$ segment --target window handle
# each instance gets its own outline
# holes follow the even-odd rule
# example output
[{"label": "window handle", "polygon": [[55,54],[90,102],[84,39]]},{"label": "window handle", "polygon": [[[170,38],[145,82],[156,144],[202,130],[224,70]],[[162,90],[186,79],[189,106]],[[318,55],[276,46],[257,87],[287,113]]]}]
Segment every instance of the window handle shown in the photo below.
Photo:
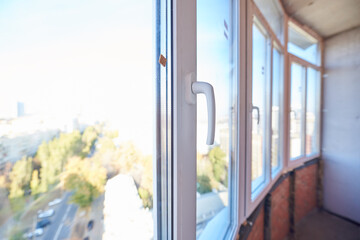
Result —
[{"label": "window handle", "polygon": [[216,122],[215,115],[216,111],[215,104],[215,100],[214,91],[212,85],[208,83],[204,82],[193,82],[191,86],[192,92],[195,94],[199,94],[201,93],[205,95],[207,103],[208,119],[208,132],[206,144],[210,145],[214,144],[215,126],[215,120]]},{"label": "window handle", "polygon": [[259,126],[260,120],[260,112],[259,107],[255,106],[252,106],[252,110],[254,110],[254,108],[257,112],[257,123]]}]

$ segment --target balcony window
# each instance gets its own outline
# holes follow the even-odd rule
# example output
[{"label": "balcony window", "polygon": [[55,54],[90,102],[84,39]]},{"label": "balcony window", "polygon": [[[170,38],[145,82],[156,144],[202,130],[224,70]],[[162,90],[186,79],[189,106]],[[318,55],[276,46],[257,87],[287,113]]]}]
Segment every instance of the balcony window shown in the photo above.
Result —
[{"label": "balcony window", "polygon": [[313,37],[300,28],[295,24],[290,21],[289,23],[288,32],[289,36],[288,37],[288,52],[313,64],[318,65],[320,64],[320,56],[318,40]]}]

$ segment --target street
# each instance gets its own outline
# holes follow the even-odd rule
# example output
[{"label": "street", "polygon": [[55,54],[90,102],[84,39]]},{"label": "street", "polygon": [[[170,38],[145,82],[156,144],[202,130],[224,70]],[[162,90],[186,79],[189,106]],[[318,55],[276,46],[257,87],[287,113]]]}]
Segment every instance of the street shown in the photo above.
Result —
[{"label": "street", "polygon": [[55,214],[48,219],[51,221],[51,224],[44,228],[44,234],[36,239],[43,240],[60,240],[69,238],[71,233],[71,227],[73,219],[75,216],[78,207],[76,205],[68,203],[69,198],[72,194],[68,192],[64,194],[64,196],[59,204],[48,208],[52,208],[55,210]]}]

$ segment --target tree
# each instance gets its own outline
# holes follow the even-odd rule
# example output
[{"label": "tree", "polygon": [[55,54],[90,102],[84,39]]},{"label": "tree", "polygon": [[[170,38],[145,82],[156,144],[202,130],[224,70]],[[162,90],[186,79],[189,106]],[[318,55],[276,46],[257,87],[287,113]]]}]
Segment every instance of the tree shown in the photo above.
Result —
[{"label": "tree", "polygon": [[90,126],[86,128],[82,135],[82,144],[83,142],[82,156],[84,157],[88,156],[91,152],[91,148],[92,149],[95,142],[98,137],[98,133],[95,127],[94,126]]},{"label": "tree", "polygon": [[138,149],[137,150],[135,146],[133,143],[129,142],[128,143],[124,143],[120,148],[119,152],[118,165],[120,173],[129,174],[132,172],[135,167],[140,164],[142,159],[142,155]]},{"label": "tree", "polygon": [[198,175],[197,178],[197,192],[201,194],[202,194],[213,191],[210,183],[210,178],[208,176],[204,175]]},{"label": "tree", "polygon": [[26,156],[23,157],[23,158],[15,163],[11,172],[10,173],[10,182],[11,180],[10,189],[10,193],[9,198],[13,198],[22,197],[24,194],[24,190],[29,187],[30,182],[31,178],[32,168],[32,158],[26,158]]},{"label": "tree", "polygon": [[142,167],[141,181],[138,189],[139,195],[143,202],[143,206],[147,208],[152,209],[153,205],[153,167],[152,156],[150,155],[151,156],[146,156],[142,157],[140,163]]},{"label": "tree", "polygon": [[65,189],[69,190],[74,191],[71,201],[76,204],[83,208],[89,207],[94,200],[104,191],[104,187],[106,180],[106,169],[97,161],[88,158],[82,159],[78,157],[74,157],[69,159],[62,177],[62,184]]},{"label": "tree", "polygon": [[41,177],[41,191],[47,191],[48,186],[56,182],[59,178],[60,173],[62,172],[69,158],[73,156],[82,156],[82,147],[83,145],[80,132],[78,131],[74,131],[71,133],[64,133],[60,134],[59,138],[55,138],[48,143],[44,142],[39,146],[36,157],[39,161],[41,165],[40,175]]},{"label": "tree", "polygon": [[209,159],[212,164],[214,177],[216,180],[217,181],[223,184],[225,184],[227,180],[227,164],[225,159],[226,155],[220,148],[220,147],[217,146],[210,150],[209,155]]},{"label": "tree", "polygon": [[38,170],[34,170],[32,174],[32,178],[30,183],[31,191],[32,195],[38,195],[36,194],[40,193],[40,182],[38,174]]}]

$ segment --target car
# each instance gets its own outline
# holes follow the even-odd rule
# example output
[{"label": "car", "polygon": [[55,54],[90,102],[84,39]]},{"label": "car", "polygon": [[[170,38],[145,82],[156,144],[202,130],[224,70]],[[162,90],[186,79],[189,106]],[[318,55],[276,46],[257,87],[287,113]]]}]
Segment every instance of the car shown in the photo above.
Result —
[{"label": "car", "polygon": [[32,239],[33,237],[33,233],[31,232],[27,233],[24,233],[23,236],[24,239]]},{"label": "car", "polygon": [[49,210],[44,211],[38,214],[38,218],[45,218],[53,216],[55,212],[53,209],[49,209]]},{"label": "car", "polygon": [[51,223],[50,220],[46,219],[44,219],[42,220],[38,222],[37,221],[36,228],[37,229],[43,228],[45,227]]},{"label": "car", "polygon": [[49,208],[50,207],[58,204],[63,200],[61,198],[57,198],[52,201],[48,203]]},{"label": "car", "polygon": [[43,228],[37,228],[33,233],[33,235],[37,237],[42,235],[44,231]]},{"label": "car", "polygon": [[88,231],[92,230],[94,225],[94,220],[91,220],[88,222],[88,226],[87,224]]},{"label": "car", "polygon": [[25,233],[23,236],[24,239],[33,239],[34,237],[38,237],[42,235],[44,231],[43,228],[38,228],[33,232]]}]

